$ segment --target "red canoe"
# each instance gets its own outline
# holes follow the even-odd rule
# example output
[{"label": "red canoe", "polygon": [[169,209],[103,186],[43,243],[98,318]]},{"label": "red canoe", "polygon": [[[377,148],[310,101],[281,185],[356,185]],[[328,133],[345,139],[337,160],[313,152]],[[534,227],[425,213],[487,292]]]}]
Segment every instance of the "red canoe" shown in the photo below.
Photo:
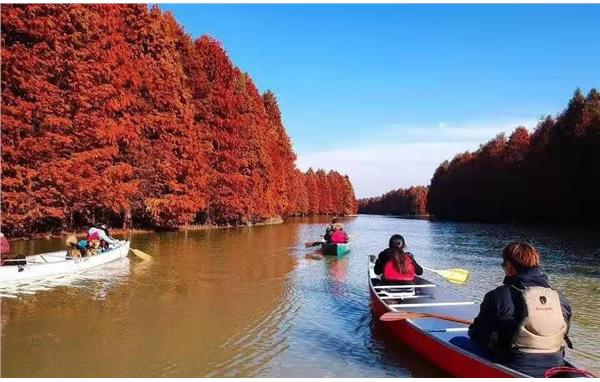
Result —
[{"label": "red canoe", "polygon": [[[433,318],[418,318],[402,321],[382,322],[388,329],[394,337],[426,359],[451,375],[457,377],[529,377],[529,376],[474,354],[457,346],[450,342],[454,337],[467,336],[467,325]],[[442,314],[468,320],[472,320],[478,313],[480,307],[472,301],[466,301],[460,296],[423,278],[418,278],[408,286],[376,286],[379,277],[375,275],[373,270],[375,257],[371,256],[369,260],[369,282],[372,307],[376,319],[388,312],[414,312]]]}]

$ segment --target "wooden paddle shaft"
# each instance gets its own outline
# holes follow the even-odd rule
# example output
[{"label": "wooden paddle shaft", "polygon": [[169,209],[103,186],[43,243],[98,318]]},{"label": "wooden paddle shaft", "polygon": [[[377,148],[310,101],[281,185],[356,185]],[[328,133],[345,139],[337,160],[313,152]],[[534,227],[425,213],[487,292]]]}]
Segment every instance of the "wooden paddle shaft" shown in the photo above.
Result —
[{"label": "wooden paddle shaft", "polygon": [[469,325],[473,323],[473,320],[468,320],[446,315],[431,313],[407,312],[390,312],[385,314],[380,317],[380,321],[395,321],[411,319],[420,318],[435,318],[447,321],[455,322],[464,324]]},{"label": "wooden paddle shaft", "polygon": [[317,246],[322,244],[325,242],[320,241],[317,241],[313,242],[307,242],[305,243],[305,247],[308,247],[306,248]]},{"label": "wooden paddle shaft", "polygon": [[133,248],[129,248],[131,252],[139,258],[143,260],[148,261],[152,260],[152,256],[151,256],[140,250]]}]

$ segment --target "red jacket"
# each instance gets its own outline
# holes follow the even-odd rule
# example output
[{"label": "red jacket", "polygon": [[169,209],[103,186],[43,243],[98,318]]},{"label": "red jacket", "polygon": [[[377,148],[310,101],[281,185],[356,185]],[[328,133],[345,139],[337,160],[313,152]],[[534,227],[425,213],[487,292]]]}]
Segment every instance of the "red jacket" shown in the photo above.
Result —
[{"label": "red jacket", "polygon": [[330,242],[334,244],[343,244],[348,242],[348,237],[346,233],[342,230],[337,230],[339,231],[334,231],[331,235]]},{"label": "red jacket", "polygon": [[410,256],[406,255],[404,257],[404,265],[406,269],[406,273],[403,273],[398,269],[394,258],[390,258],[384,266],[383,273],[383,279],[390,281],[414,281],[416,272],[413,259]]}]

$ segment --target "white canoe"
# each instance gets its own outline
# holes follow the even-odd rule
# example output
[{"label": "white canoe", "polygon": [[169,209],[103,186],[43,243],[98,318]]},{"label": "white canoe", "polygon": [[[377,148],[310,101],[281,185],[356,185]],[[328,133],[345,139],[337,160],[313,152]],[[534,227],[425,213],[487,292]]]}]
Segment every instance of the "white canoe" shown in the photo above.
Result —
[{"label": "white canoe", "polygon": [[126,257],[129,251],[130,241],[121,241],[120,243],[94,256],[66,259],[67,250],[65,250],[29,256],[25,258],[26,264],[22,265],[5,265],[0,267],[0,286],[11,285],[25,281],[25,282],[36,279],[51,277],[56,275],[79,272],[100,266],[118,259]]}]

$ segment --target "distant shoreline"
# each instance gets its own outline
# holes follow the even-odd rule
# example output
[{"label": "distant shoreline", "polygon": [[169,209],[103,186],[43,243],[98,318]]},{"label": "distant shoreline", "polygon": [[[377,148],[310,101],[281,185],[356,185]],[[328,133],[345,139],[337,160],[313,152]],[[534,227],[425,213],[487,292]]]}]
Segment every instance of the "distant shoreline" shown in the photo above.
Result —
[{"label": "distant shoreline", "polygon": [[354,216],[366,215],[373,216],[381,216],[388,217],[405,219],[426,220],[436,220],[436,219],[433,215],[427,214],[412,215],[410,214],[376,214],[364,213],[360,213]]},{"label": "distant shoreline", "polygon": [[412,220],[425,220],[443,223],[454,223],[458,224],[462,223],[481,224],[503,224],[519,226],[568,226],[575,227],[579,226],[586,227],[600,227],[600,223],[596,221],[591,221],[583,220],[566,222],[560,219],[540,220],[519,220],[515,219],[509,220],[487,220],[465,219],[453,219],[436,217],[435,215],[404,215],[382,214],[374,214],[360,213],[357,215],[376,216]]}]

